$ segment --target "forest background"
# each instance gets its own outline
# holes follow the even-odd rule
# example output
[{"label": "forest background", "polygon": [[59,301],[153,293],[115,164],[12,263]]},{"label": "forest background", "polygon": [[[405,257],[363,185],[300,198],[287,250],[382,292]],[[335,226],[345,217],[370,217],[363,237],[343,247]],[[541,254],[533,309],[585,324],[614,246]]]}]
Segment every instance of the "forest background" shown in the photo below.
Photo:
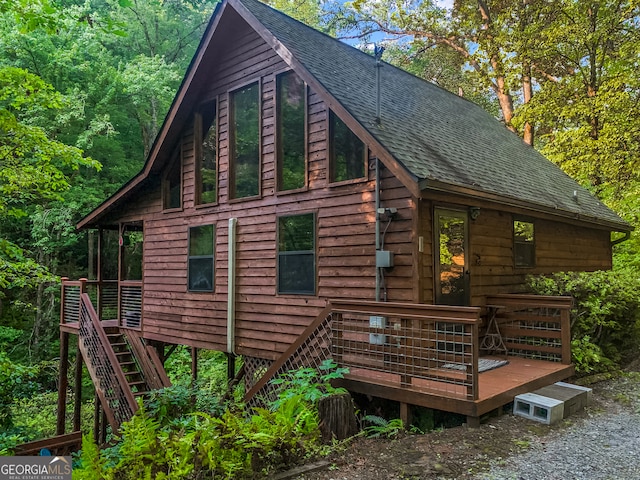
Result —
[{"label": "forest background", "polygon": [[[78,278],[87,275],[87,232],[75,232],[75,223],[140,171],[217,1],[205,0],[0,0],[0,436],[23,439],[49,435],[55,424],[49,406],[55,404],[59,310],[59,276]],[[373,41],[385,47],[383,59],[479,104],[595,194],[636,228],[640,223],[640,0],[456,0],[451,6],[432,1],[355,0],[349,3],[315,0],[273,0],[268,3],[313,26],[364,48]],[[530,282],[537,293],[570,293],[578,299],[572,328],[574,360],[582,374],[618,368],[637,353],[640,336],[640,235],[635,231],[614,249],[614,271],[582,275],[567,273]]]}]

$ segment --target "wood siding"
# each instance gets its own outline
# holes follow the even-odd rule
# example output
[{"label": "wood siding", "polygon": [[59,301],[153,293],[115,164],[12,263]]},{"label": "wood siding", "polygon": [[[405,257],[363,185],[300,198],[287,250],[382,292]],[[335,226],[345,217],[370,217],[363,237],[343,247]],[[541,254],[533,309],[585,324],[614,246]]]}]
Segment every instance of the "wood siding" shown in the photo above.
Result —
[{"label": "wood siding", "polygon": [[[611,268],[611,248],[609,231],[556,221],[545,218],[536,218],[532,213],[514,209],[507,211],[499,209],[496,205],[482,204],[478,218],[474,220],[469,219],[469,263],[471,298],[470,304],[475,306],[484,305],[484,296],[505,293],[518,293],[523,291],[527,275],[548,274],[561,271],[593,271]],[[447,203],[438,196],[438,200],[422,200],[421,204],[419,229],[425,240],[424,253],[421,253],[422,289],[422,302],[431,303],[434,297],[433,288],[433,206],[450,207],[456,209],[467,208],[462,199],[454,197],[446,197]],[[513,219],[525,218],[535,224],[535,266],[530,268],[518,268],[514,267],[513,238]]]}]

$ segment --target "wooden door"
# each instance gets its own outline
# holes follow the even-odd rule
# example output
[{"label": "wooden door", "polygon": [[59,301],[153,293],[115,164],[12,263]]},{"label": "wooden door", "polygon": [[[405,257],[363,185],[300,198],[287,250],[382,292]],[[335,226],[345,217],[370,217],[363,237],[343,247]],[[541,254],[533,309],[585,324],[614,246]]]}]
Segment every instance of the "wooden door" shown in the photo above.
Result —
[{"label": "wooden door", "polygon": [[437,304],[465,306],[469,304],[470,277],[468,259],[468,219],[466,211],[450,210],[436,207],[434,214],[434,243],[435,299]]}]

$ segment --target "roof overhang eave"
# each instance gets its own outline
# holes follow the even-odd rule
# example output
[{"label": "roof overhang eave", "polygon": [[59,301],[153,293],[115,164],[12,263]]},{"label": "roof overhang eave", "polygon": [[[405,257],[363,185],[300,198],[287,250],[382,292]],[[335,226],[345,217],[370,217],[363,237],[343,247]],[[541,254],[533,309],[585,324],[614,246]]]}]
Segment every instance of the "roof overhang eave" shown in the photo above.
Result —
[{"label": "roof overhang eave", "polygon": [[575,221],[587,223],[591,224],[617,232],[631,232],[635,228],[622,220],[618,222],[568,211],[546,205],[533,203],[505,196],[473,189],[472,188],[440,182],[430,179],[423,179],[418,182],[421,193],[428,190],[454,194],[463,196],[473,199],[492,202],[511,207],[527,209],[533,212],[539,212]]}]

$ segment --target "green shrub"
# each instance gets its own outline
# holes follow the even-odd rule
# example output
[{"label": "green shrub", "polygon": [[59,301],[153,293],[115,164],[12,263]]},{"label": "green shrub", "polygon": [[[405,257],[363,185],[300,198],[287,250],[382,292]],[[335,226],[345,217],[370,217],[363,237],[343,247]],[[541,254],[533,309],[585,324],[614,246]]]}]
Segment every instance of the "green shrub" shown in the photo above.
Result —
[{"label": "green shrub", "polygon": [[640,274],[632,270],[581,272],[559,273],[547,276],[531,277],[528,282],[533,293],[545,295],[569,295],[575,299],[571,314],[572,352],[577,372],[582,374],[606,371],[614,367],[618,367],[633,359],[640,344]]},{"label": "green shrub", "polygon": [[343,375],[331,362],[323,364],[323,372],[296,371],[284,377],[280,399],[268,408],[256,408],[249,414],[238,405],[232,405],[219,415],[205,412],[194,412],[193,389],[180,385],[155,392],[146,403],[142,405],[130,421],[123,424],[117,444],[96,454],[97,447],[84,439],[79,468],[74,470],[75,479],[94,478],[133,480],[148,478],[167,480],[206,478],[230,478],[239,479],[260,478],[317,452],[320,447],[320,435],[318,413],[312,400],[335,390],[328,383],[331,378]]}]

